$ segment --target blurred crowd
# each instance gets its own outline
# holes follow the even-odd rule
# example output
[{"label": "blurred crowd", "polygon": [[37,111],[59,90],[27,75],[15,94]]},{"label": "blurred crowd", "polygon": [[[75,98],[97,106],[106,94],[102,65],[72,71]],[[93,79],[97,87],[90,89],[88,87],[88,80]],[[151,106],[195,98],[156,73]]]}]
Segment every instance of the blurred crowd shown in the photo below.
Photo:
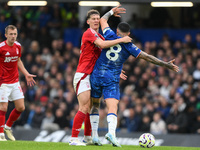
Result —
[{"label": "blurred crowd", "polygon": [[[37,83],[34,87],[27,87],[24,76],[20,73],[20,80],[22,89],[25,95],[26,110],[22,114],[20,118],[15,122],[14,127],[22,127],[28,129],[33,128],[51,130],[65,129],[66,130],[71,129],[74,116],[78,109],[78,102],[73,87],[73,77],[78,63],[80,52],[80,47],[74,47],[71,42],[64,43],[62,32],[64,28],[79,27],[78,15],[78,11],[75,5],[61,5],[55,4],[50,7],[9,7],[6,5],[0,5],[0,41],[5,40],[4,33],[4,29],[8,24],[12,24],[16,25],[19,31],[18,40],[22,46],[22,60],[27,70],[32,74],[38,75],[35,79]],[[169,36],[164,35],[160,42],[150,41],[143,43],[135,40],[134,44],[144,51],[155,56],[160,59],[167,61],[175,59],[175,64],[180,67],[180,71],[177,73],[136,58],[131,57],[124,63],[123,68],[128,76],[128,80],[120,80],[121,92],[118,115],[118,125],[119,129],[125,129],[130,132],[150,132],[154,134],[179,133],[200,133],[200,33],[197,33],[194,40],[190,34],[186,34],[183,41],[178,40],[172,41]],[[107,112],[104,101],[102,98],[100,113],[100,130],[107,129],[107,123],[106,118]],[[13,109],[13,103],[10,103],[8,113]]]}]

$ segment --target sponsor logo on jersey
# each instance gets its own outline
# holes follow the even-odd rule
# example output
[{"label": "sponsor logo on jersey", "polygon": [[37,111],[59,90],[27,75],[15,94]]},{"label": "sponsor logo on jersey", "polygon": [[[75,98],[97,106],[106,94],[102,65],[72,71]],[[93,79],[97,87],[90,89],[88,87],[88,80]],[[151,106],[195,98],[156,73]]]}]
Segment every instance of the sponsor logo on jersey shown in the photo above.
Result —
[{"label": "sponsor logo on jersey", "polygon": [[8,51],[5,55],[8,56],[6,55],[10,55],[10,53]]},{"label": "sponsor logo on jersey", "polygon": [[15,57],[5,57],[4,63],[5,62],[14,62],[18,60],[18,56],[13,56]]}]

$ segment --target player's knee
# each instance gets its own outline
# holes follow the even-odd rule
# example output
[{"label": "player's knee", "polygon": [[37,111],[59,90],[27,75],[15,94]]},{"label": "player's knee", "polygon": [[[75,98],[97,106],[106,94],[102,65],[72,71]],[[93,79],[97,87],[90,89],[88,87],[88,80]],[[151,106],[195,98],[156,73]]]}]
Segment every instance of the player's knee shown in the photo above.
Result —
[{"label": "player's knee", "polygon": [[6,112],[7,112],[8,105],[5,103],[0,103],[0,110]]},{"label": "player's knee", "polygon": [[100,99],[98,98],[92,98],[91,101],[93,107],[98,108],[100,107]]},{"label": "player's knee", "polygon": [[100,103],[96,102],[93,102],[92,105],[93,107],[98,108],[100,107]]},{"label": "player's knee", "polygon": [[91,110],[91,114],[99,114],[99,107],[97,107],[93,106]]},{"label": "player's knee", "polygon": [[79,107],[79,111],[80,111],[86,114],[87,113],[89,112],[90,106],[86,105],[82,105],[84,106]]},{"label": "player's knee", "polygon": [[22,112],[25,110],[25,106],[21,106],[23,107],[16,108],[17,111]]},{"label": "player's knee", "polygon": [[4,112],[7,112],[7,107],[1,107],[0,110]]}]

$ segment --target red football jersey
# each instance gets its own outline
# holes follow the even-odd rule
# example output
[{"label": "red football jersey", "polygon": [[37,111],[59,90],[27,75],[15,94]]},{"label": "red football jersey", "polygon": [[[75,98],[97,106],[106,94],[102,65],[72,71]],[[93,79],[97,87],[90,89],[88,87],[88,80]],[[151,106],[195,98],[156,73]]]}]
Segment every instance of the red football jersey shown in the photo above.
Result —
[{"label": "red football jersey", "polygon": [[96,39],[101,38],[103,41],[104,39],[102,35],[98,33],[94,30],[90,28],[88,28],[84,33],[82,37],[81,49],[81,53],[80,55],[78,67],[76,72],[84,73],[89,74],[91,74],[93,70],[95,64],[100,55],[102,49],[95,45],[94,42]]},{"label": "red football jersey", "polygon": [[18,64],[17,66],[18,60],[18,58],[21,57],[21,47],[20,43],[16,42],[15,42],[13,46],[11,46],[7,45],[6,41],[4,41],[0,43],[0,86],[2,83],[6,83],[9,84],[18,82],[19,81]]}]

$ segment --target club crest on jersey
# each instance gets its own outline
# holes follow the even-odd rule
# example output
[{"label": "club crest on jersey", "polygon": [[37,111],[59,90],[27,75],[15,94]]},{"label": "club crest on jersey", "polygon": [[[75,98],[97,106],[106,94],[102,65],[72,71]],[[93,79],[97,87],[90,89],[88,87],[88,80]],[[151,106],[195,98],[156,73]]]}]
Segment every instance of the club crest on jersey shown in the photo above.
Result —
[{"label": "club crest on jersey", "polygon": [[16,48],[16,53],[19,54],[19,50],[20,49]]}]

